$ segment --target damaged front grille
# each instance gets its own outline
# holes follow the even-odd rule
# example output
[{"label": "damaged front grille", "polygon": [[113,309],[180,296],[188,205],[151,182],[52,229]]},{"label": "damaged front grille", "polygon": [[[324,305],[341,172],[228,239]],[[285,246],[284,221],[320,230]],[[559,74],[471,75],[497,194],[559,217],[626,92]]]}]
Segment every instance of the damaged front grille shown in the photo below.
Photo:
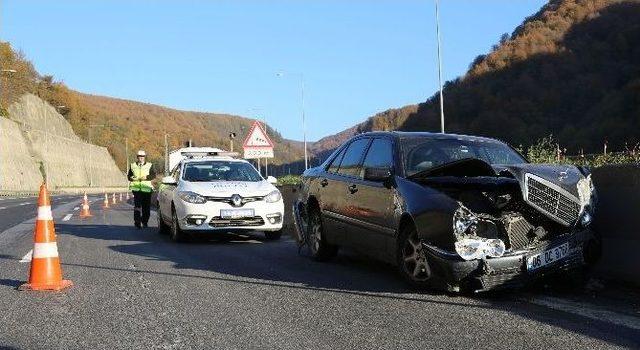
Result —
[{"label": "damaged front grille", "polygon": [[508,215],[502,219],[503,225],[507,235],[508,240],[507,245],[507,249],[518,250],[528,246],[530,243],[530,234],[534,228],[526,219],[519,215]]},{"label": "damaged front grille", "polygon": [[525,174],[525,199],[528,203],[541,211],[552,219],[564,225],[569,226],[577,220],[580,212],[580,207],[578,199],[567,193],[552,183],[537,176],[530,174]]}]

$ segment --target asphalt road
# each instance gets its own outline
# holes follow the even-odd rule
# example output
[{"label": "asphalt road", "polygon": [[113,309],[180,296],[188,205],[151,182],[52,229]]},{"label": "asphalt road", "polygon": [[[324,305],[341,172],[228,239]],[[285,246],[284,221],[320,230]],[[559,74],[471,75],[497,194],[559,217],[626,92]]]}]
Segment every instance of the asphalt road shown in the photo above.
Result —
[{"label": "asphalt road", "polygon": [[32,247],[33,219],[3,229],[0,235],[0,346],[12,349],[91,348],[95,349],[252,348],[303,349],[425,349],[533,348],[562,349],[636,348],[640,347],[640,308],[636,291],[612,290],[606,287],[595,292],[577,292],[551,288],[469,297],[408,290],[392,267],[346,252],[330,263],[317,263],[299,255],[293,241],[285,238],[277,242],[264,241],[261,236],[231,236],[226,239],[174,244],[153,229],[137,230],[131,226],[131,206],[123,203],[103,212],[99,200],[92,205],[93,218],[81,220],[74,209],[81,201],[76,197],[68,203],[61,201],[55,205],[54,214],[65,278],[73,280],[75,287],[60,293],[19,292],[16,288],[27,279],[29,262],[21,262]]},{"label": "asphalt road", "polygon": [[[0,232],[36,216],[37,210],[37,197],[18,197],[14,198],[10,197],[0,197]],[[69,203],[77,199],[75,196],[61,195],[59,196],[51,196],[52,206]]]}]

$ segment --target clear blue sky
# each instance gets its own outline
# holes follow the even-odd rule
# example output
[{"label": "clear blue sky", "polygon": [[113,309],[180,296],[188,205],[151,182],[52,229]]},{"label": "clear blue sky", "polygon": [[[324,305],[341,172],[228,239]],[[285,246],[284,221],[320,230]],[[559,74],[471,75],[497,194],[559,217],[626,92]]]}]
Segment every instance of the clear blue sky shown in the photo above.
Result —
[{"label": "clear blue sky", "polygon": [[[253,117],[258,115],[288,138],[301,140],[299,73],[305,73],[308,140],[315,140],[351,126],[380,111],[423,101],[438,90],[433,0],[230,0],[226,1],[78,0],[0,0],[0,40],[7,40],[25,53],[41,74],[51,74],[74,89],[84,92],[144,101],[180,109],[229,113]],[[547,1],[539,0],[442,0],[441,8],[444,72],[447,81],[463,74],[475,56],[487,52],[503,33],[510,32],[528,16],[537,11]],[[275,76],[280,70],[291,73],[282,77]]]}]

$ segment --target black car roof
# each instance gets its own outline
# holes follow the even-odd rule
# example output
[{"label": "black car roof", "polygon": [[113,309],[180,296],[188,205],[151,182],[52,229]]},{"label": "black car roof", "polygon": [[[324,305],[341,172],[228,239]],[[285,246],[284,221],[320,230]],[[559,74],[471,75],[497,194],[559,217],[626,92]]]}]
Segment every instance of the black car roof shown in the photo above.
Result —
[{"label": "black car roof", "polygon": [[445,133],[419,132],[390,131],[375,131],[373,132],[368,132],[358,135],[361,136],[389,136],[394,137],[399,139],[412,138],[418,137],[419,138],[444,139],[476,141],[503,142],[496,139],[486,137],[466,135],[450,134]]}]

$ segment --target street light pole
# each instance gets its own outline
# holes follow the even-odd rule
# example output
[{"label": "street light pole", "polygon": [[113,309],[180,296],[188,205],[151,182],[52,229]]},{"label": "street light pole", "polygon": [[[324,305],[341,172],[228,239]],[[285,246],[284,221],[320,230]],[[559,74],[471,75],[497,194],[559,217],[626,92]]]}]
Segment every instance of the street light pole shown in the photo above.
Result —
[{"label": "street light pole", "polygon": [[306,140],[307,133],[306,127],[305,106],[305,88],[304,75],[300,73],[301,93],[301,109],[303,129],[304,156],[305,162],[305,170],[309,169],[308,168],[308,162],[307,139]]},{"label": "street light pole", "polygon": [[439,91],[440,103],[440,109],[441,129],[441,133],[445,133],[444,120],[443,90],[442,77],[441,47],[440,31],[439,18],[439,0],[435,0],[436,27],[437,37],[437,43],[438,65]]},{"label": "street light pole", "polygon": [[[300,79],[301,99],[301,112],[303,132],[304,155],[305,169],[306,171],[308,168],[308,157],[307,142],[306,138],[307,134],[306,126],[305,105],[305,82],[303,73],[297,73]],[[285,73],[281,72],[276,74],[278,77],[282,77]]]}]

